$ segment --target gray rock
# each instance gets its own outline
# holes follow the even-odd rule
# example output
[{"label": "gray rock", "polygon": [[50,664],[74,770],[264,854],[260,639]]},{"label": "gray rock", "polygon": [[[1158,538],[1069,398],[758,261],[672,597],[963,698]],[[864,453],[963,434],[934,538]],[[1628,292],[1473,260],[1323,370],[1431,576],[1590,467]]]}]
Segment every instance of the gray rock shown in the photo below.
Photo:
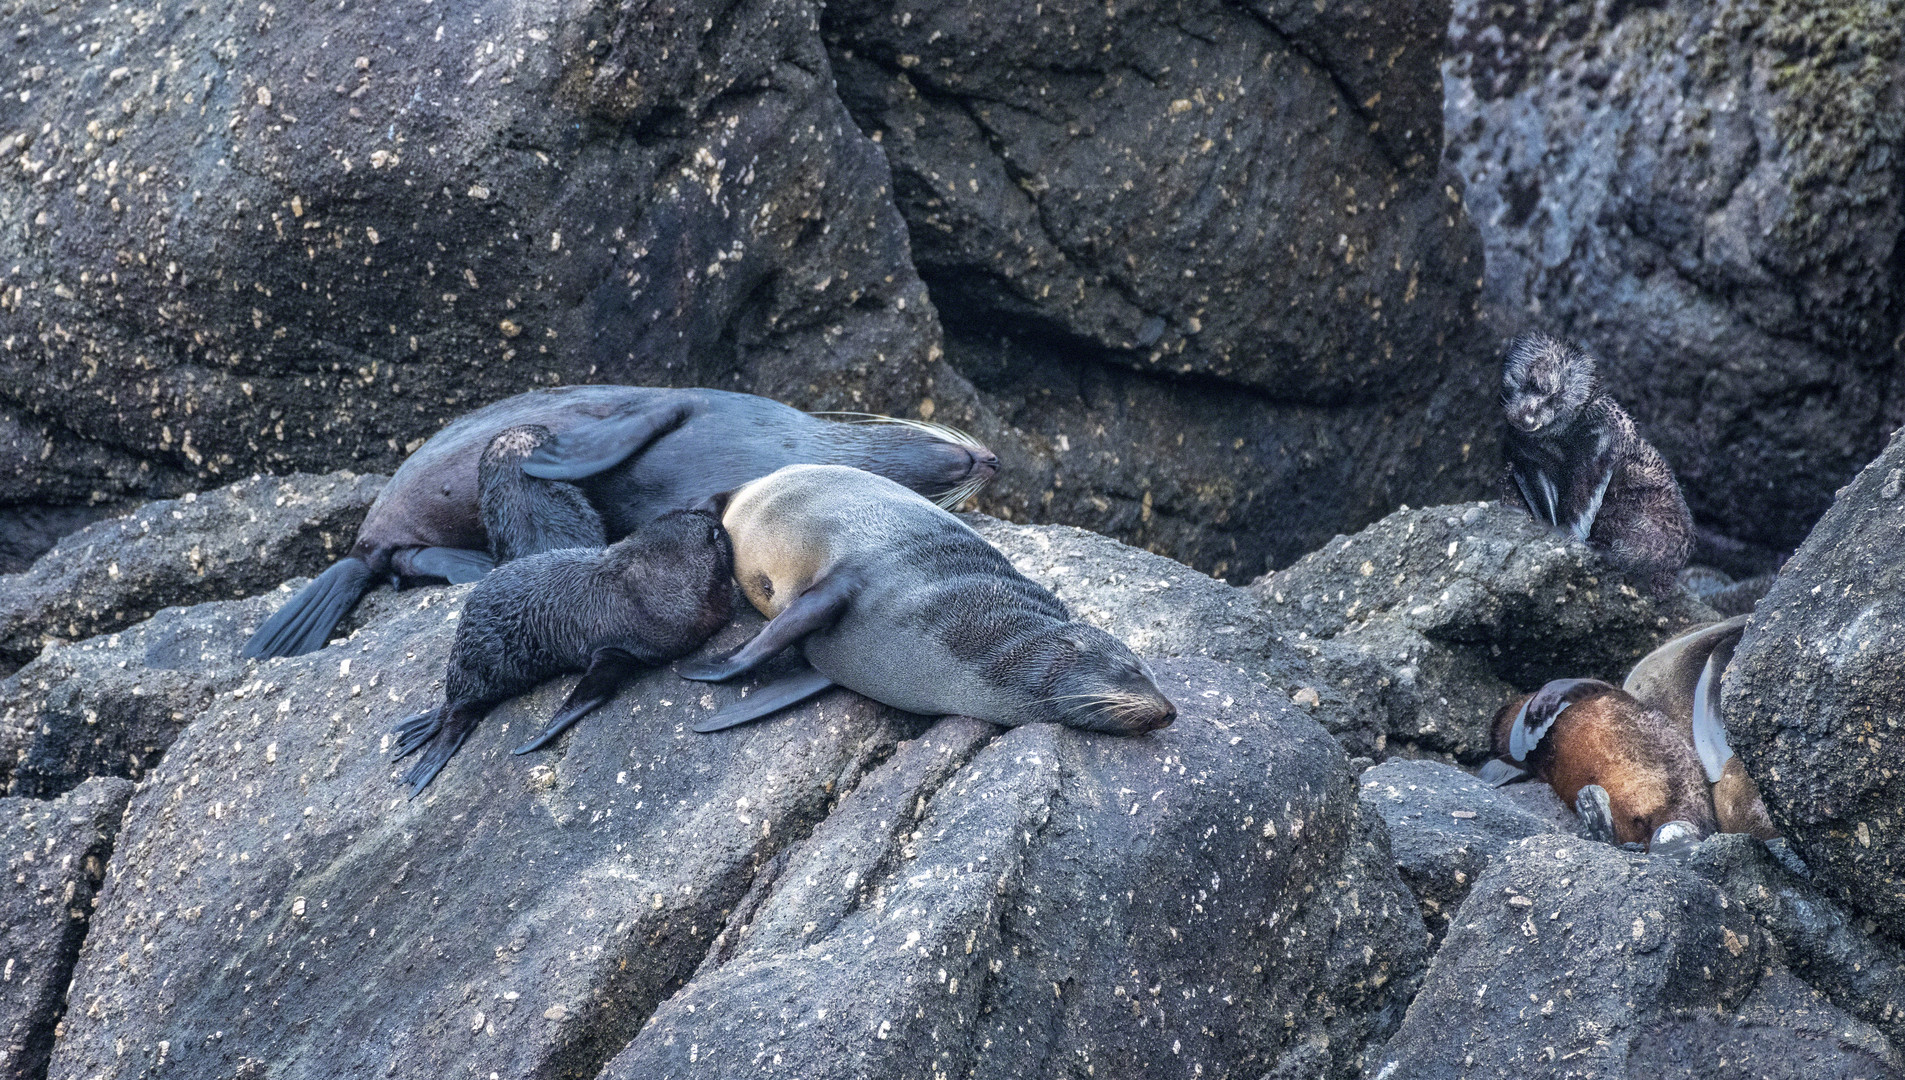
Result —
[{"label": "gray rock", "polygon": [[1636,1050],[1644,1035],[1691,1012],[1739,1008],[1758,982],[1761,948],[1751,917],[1698,874],[1666,859],[1627,853],[1601,843],[1563,836],[1534,836],[1503,849],[1464,901],[1401,1027],[1372,1065],[1369,1076],[1390,1080],[1424,1077],[1532,1077],[1649,1075],[1657,1064]]},{"label": "gray rock", "polygon": [[1506,5],[1457,0],[1451,21],[1446,103],[1449,161],[1465,180],[1466,204],[1487,248],[1485,302],[1504,334],[1525,323],[1577,336],[1600,357],[1609,386],[1678,473],[1697,523],[1716,533],[1695,557],[1733,549],[1738,576],[1771,570],[1773,557],[1800,544],[1842,480],[1868,461],[1905,417],[1898,337],[1905,328],[1905,280],[1897,271],[1905,222],[1905,129],[1896,122],[1905,92],[1898,0],[1858,0],[1822,5],[1667,2],[1642,4]]},{"label": "gray rock", "polygon": [[1635,1037],[1630,1060],[1641,1063],[1645,1076],[1672,1080],[1875,1080],[1900,1076],[1897,1055],[1878,1030],[1849,1016],[1791,974],[1778,968],[1767,973],[1735,1014],[1697,1012],[1659,1024]]},{"label": "gray rock", "polygon": [[1724,705],[1733,746],[1760,785],[1767,811],[1813,872],[1819,888],[1876,920],[1901,941],[1900,919],[1905,916],[1905,800],[1899,789],[1899,702],[1905,699],[1905,661],[1897,645],[1905,636],[1905,438],[1896,435],[1885,452],[1854,479],[1790,561],[1749,622],[1724,683]]},{"label": "gray rock", "polygon": [[1558,677],[1596,677],[1619,683],[1631,665],[1673,631],[1714,615],[1683,592],[1657,604],[1627,582],[1598,553],[1496,502],[1399,510],[1354,536],[1340,537],[1288,568],[1254,582],[1250,589],[1265,600],[1272,624],[1300,648],[1313,639],[1359,653],[1380,668],[1400,697],[1389,736],[1472,761],[1487,755],[1492,716],[1509,697]]},{"label": "gray rock", "polygon": [[9,671],[34,658],[48,641],[81,639],[132,625],[163,607],[237,597],[267,591],[289,578],[315,573],[350,548],[357,527],[386,478],[347,472],[319,476],[253,477],[207,493],[147,504],[128,516],[94,524],[65,539],[24,573],[0,577],[0,666]]},{"label": "gray rock", "polygon": [[0,1079],[21,1080],[43,1076],[58,1022],[66,1004],[66,990],[75,959],[93,914],[93,904],[132,785],[120,779],[91,780],[59,799],[47,801],[22,798],[0,798],[0,857],[6,861],[0,880]]},{"label": "gray rock", "polygon": [[1241,672],[1206,661],[1159,661],[1163,687],[1182,707],[1177,724],[1149,739],[1116,739],[1037,724],[996,736],[971,720],[947,719],[868,778],[780,869],[775,888],[605,1071],[605,1077],[1035,1075],[1066,1067],[1101,1077],[1152,1077],[1164,1070],[1214,1076],[1259,1075],[1293,1055],[1317,1068],[1309,1075],[1339,1075],[1404,997],[1421,960],[1420,923],[1381,850],[1358,823],[1349,771],[1328,736]]},{"label": "gray rock", "polygon": [[1531,835],[1558,832],[1557,815],[1528,808],[1509,793],[1518,788],[1547,793],[1554,810],[1564,810],[1545,784],[1529,784],[1495,789],[1456,767],[1428,760],[1391,760],[1360,774],[1360,798],[1365,810],[1379,814],[1385,823],[1397,869],[1419,903],[1432,947],[1441,942],[1463,899],[1488,867],[1492,856],[1508,845]]},{"label": "gray rock", "polygon": [[889,154],[917,265],[945,319],[947,355],[1006,423],[998,439],[1016,463],[980,506],[1005,517],[1081,524],[1240,582],[1378,517],[1400,501],[1443,501],[1486,489],[1498,424],[1489,406],[1492,360],[1472,327],[1481,264],[1474,233],[1442,168],[1435,71],[1448,11],[1440,0],[1403,3],[1198,0],[1154,7],[1081,2],[897,4],[890,0],[829,3],[823,24],[846,105]]}]

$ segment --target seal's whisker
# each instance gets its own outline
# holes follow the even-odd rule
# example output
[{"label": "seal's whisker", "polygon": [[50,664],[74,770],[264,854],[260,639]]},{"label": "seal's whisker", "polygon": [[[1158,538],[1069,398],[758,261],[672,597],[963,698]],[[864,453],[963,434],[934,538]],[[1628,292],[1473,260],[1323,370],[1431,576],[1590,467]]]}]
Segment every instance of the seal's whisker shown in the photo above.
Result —
[{"label": "seal's whisker", "polygon": [[836,411],[830,410],[810,414],[819,417],[847,417],[851,423],[896,425],[910,428],[932,435],[946,442],[969,446],[983,445],[970,434],[949,425],[924,420],[853,411]]}]

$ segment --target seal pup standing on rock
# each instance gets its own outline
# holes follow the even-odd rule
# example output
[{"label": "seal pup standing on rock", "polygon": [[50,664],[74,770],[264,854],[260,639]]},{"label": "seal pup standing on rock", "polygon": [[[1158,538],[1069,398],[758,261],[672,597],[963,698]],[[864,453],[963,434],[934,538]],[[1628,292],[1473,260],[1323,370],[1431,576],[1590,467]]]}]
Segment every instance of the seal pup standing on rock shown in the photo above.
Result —
[{"label": "seal pup standing on rock", "polygon": [[1593,358],[1576,346],[1543,334],[1524,334],[1510,343],[1502,375],[1502,402],[1509,426],[1503,449],[1507,467],[1504,482],[1507,502],[1523,504],[1536,519],[1565,530],[1574,538],[1607,552],[1618,566],[1640,579],[1657,598],[1669,594],[1692,549],[1691,516],[1672,472],[1657,450],[1641,437],[1630,417],[1602,388]]},{"label": "seal pup standing on rock", "polygon": [[1670,720],[1614,686],[1591,678],[1553,680],[1531,695],[1523,695],[1505,704],[1494,720],[1492,744],[1501,768],[1485,771],[1484,778],[1499,784],[1516,777],[1517,765],[1550,785],[1561,800],[1575,808],[1589,837],[1617,844],[1638,843],[1659,854],[1677,854],[1714,831],[1714,818],[1697,758]]},{"label": "seal pup standing on rock", "polygon": [[479,503],[479,461],[498,433],[521,425],[539,425],[548,432],[519,467],[529,477],[572,484],[599,516],[608,540],[617,540],[661,514],[799,462],[834,463],[866,468],[953,506],[980,488],[997,472],[998,458],[957,430],[920,422],[876,417],[856,424],[825,420],[756,395],[711,390],[607,386],[578,386],[528,392],[486,406],[448,425],[403,462],[373,504],[350,552],[268,618],[242,650],[247,658],[296,655],[322,648],[338,622],[374,584],[384,579],[472,581],[495,566]]},{"label": "seal pup standing on rock", "polygon": [[658,518],[606,550],[567,549],[536,554],[506,564],[482,579],[466,600],[448,660],[444,704],[399,722],[396,758],[424,751],[403,778],[415,796],[428,785],[492,707],[558,674],[579,670],[585,673],[541,736],[516,751],[538,749],[589,711],[609,700],[626,679],[641,668],[658,666],[692,651],[725,624],[732,611],[732,549],[718,520],[708,512],[681,509]]},{"label": "seal pup standing on rock", "polygon": [[1694,749],[1709,784],[1718,828],[1720,832],[1746,833],[1767,841],[1780,835],[1771,822],[1757,786],[1729,745],[1721,706],[1721,679],[1744,631],[1749,616],[1741,615],[1691,630],[1666,642],[1637,663],[1625,680],[1622,688],[1641,702],[1667,716]]},{"label": "seal pup standing on rock", "polygon": [[1130,649],[1106,632],[1072,619],[1061,601],[1014,569],[1006,558],[958,518],[891,480],[852,468],[798,464],[781,469],[726,496],[723,519],[734,544],[737,578],[746,596],[770,621],[757,636],[725,660],[678,667],[683,677],[717,682],[743,674],[798,642],[812,669],[761,688],[696,725],[696,731],[715,731],[767,715],[837,683],[895,708],[930,716],[960,714],[1011,727],[1040,720],[1127,735],[1170,725],[1177,712]]}]

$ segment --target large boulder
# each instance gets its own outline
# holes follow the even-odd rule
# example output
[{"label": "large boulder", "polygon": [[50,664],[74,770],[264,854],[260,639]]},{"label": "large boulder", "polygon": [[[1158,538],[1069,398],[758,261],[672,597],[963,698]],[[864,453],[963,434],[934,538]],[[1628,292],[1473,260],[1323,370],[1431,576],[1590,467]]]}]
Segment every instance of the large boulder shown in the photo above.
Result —
[{"label": "large boulder", "polygon": [[1806,861],[1821,889],[1870,917],[1896,938],[1905,942],[1900,920],[1905,917],[1905,773],[1901,773],[1900,704],[1905,698],[1905,577],[1905,436],[1896,434],[1885,451],[1848,485],[1757,607],[1726,674],[1724,704],[1733,745],[1759,784],[1770,815]]},{"label": "large boulder", "polygon": [[1440,164],[1437,68],[1449,8],[1442,0],[1145,4],[854,1],[827,5],[824,24],[846,106],[888,152],[918,267],[945,318],[947,357],[999,412],[1002,444],[1030,466],[1005,475],[982,505],[997,514],[1086,525],[1239,582],[1292,560],[1336,532],[1357,528],[1402,501],[1441,501],[1474,493],[1493,466],[1492,358],[1472,327],[1481,263],[1475,235]]},{"label": "large boulder", "polygon": [[0,1079],[27,1080],[43,1076],[62,1012],[73,965],[93,915],[93,902],[133,785],[122,779],[96,779],[53,801],[19,798],[0,798],[0,860],[4,860],[4,875],[0,875]]},{"label": "large boulder", "polygon": [[1602,359],[1606,382],[1678,472],[1697,523],[1710,532],[1703,556],[1738,558],[1735,573],[1771,569],[1773,557],[1798,545],[1844,480],[1874,455],[1905,415],[1899,348],[1905,325],[1905,279],[1898,271],[1905,220],[1905,130],[1896,121],[1905,96],[1899,0],[1796,4],[1678,0],[1645,4],[1543,5],[1457,0],[1451,22],[1446,105],[1450,163],[1464,176],[1466,204],[1487,248],[1485,304],[1506,331],[1525,321],[1577,336]]},{"label": "large boulder", "polygon": [[73,640],[109,632],[143,620],[162,607],[264,593],[290,578],[316,573],[350,549],[357,528],[386,478],[345,471],[326,475],[256,476],[210,492],[150,503],[127,516],[91,525],[64,540],[22,573],[0,577],[0,670],[10,671],[38,655],[48,641]]}]

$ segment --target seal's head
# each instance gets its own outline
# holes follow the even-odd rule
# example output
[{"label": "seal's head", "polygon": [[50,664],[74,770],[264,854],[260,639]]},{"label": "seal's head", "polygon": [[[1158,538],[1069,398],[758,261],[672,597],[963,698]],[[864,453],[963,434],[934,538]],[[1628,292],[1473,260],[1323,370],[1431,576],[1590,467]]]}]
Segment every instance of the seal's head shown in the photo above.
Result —
[{"label": "seal's head", "polygon": [[1038,703],[1046,718],[1072,727],[1118,734],[1139,734],[1170,726],[1178,713],[1172,702],[1159,690],[1146,666],[1122,641],[1095,627],[1074,621],[1056,627],[1034,645],[1043,661],[1043,696]]},{"label": "seal's head", "polygon": [[1578,347],[1545,334],[1531,333],[1515,337],[1508,349],[1502,372],[1502,404],[1509,424],[1524,432],[1533,433],[1555,425],[1566,426],[1597,393],[1599,386],[1594,359]]},{"label": "seal's head", "polygon": [[606,551],[605,567],[620,576],[627,595],[640,598],[642,605],[657,619],[705,637],[726,624],[733,611],[733,553],[730,538],[715,514],[698,508],[672,511],[646,524]]},{"label": "seal's head", "polygon": [[941,507],[952,510],[991,481],[1000,467],[999,457],[971,435],[952,427],[925,421],[855,413],[820,414],[855,418],[842,426],[842,437],[851,440],[854,460],[839,461],[889,478],[930,498]]}]

